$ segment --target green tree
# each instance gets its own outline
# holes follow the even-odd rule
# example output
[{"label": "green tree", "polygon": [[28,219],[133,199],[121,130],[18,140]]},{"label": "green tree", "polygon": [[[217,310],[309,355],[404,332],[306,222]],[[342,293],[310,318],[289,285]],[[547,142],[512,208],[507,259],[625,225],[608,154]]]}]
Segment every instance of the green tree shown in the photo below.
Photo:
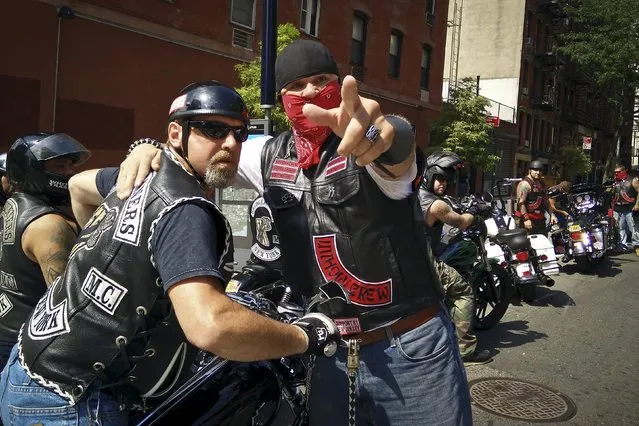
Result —
[{"label": "green tree", "polygon": [[431,142],[432,148],[428,151],[441,149],[453,152],[460,156],[465,162],[485,171],[493,171],[500,157],[491,154],[489,148],[491,144],[490,132],[491,126],[486,122],[487,108],[490,103],[486,98],[476,95],[474,78],[465,78],[459,82],[455,88],[451,88],[450,99],[443,104],[441,117],[434,123]]},{"label": "green tree", "polygon": [[592,162],[590,153],[577,146],[571,145],[565,145],[560,150],[561,163],[563,167],[563,172],[562,176],[564,179],[571,180],[575,177],[581,175],[588,175],[592,170]]},{"label": "green tree", "polygon": [[[566,54],[584,71],[593,77],[599,87],[605,88],[611,102],[616,105],[619,125],[617,136],[619,145],[622,126],[626,121],[639,118],[639,111],[634,100],[639,83],[639,0],[568,0],[565,10],[573,23],[561,39],[560,51]],[[605,163],[603,180],[608,179],[617,161],[615,149],[611,151]]]},{"label": "green tree", "polygon": [[[239,76],[242,86],[237,89],[246,102],[251,118],[264,118],[264,112],[260,106],[261,104],[260,96],[261,92],[261,55],[258,55],[252,62],[236,64],[235,69]],[[278,25],[277,46],[277,50],[278,54],[288,45],[301,37],[300,31],[291,23]],[[280,103],[271,111],[271,118],[275,125],[277,133],[286,130],[290,127],[284,111]],[[260,41],[260,51],[262,47],[262,43]]]}]

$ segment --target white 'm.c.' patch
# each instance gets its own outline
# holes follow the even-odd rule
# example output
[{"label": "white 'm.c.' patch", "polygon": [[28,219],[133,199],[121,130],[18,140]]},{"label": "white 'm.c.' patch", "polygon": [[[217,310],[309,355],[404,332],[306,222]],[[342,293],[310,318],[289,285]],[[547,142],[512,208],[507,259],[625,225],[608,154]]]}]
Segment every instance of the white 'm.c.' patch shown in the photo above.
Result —
[{"label": "white 'm.c.' patch", "polygon": [[95,268],[91,268],[82,285],[82,292],[88,297],[100,308],[112,316],[128,290],[124,287],[100,272]]},{"label": "white 'm.c.' patch", "polygon": [[119,241],[137,246],[139,245],[142,228],[144,207],[150,184],[150,177],[146,181],[141,187],[135,189],[124,205],[120,215],[115,234],[113,238]]},{"label": "white 'm.c.' patch", "polygon": [[55,288],[60,281],[58,277],[38,303],[35,308],[31,317],[28,321],[28,333],[30,338],[34,340],[42,340],[70,332],[67,316],[67,301],[65,298],[62,302],[55,306],[52,305],[52,298]]},{"label": "white 'm.c.' patch", "polygon": [[13,307],[13,305],[10,300],[6,293],[2,293],[1,295],[0,293],[0,318],[5,316]]}]

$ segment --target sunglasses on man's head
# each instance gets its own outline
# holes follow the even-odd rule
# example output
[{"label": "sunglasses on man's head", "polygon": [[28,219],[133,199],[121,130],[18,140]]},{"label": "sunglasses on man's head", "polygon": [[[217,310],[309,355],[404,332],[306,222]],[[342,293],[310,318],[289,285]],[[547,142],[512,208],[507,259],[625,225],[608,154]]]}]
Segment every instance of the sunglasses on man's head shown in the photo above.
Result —
[{"label": "sunglasses on man's head", "polygon": [[225,138],[232,131],[237,142],[245,142],[248,138],[248,130],[245,126],[233,127],[221,122],[211,121],[190,121],[190,127],[198,129],[203,135],[210,138],[219,139]]}]

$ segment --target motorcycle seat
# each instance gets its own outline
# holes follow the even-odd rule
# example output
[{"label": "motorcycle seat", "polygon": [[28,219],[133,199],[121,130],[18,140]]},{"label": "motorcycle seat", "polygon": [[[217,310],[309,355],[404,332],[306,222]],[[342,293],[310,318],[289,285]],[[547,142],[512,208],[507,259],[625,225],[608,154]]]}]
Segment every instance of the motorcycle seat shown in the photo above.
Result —
[{"label": "motorcycle seat", "polygon": [[508,230],[504,229],[498,231],[496,238],[498,242],[508,245],[509,248],[516,251],[527,250],[531,248],[530,240],[528,239],[526,230],[517,228],[517,229]]}]

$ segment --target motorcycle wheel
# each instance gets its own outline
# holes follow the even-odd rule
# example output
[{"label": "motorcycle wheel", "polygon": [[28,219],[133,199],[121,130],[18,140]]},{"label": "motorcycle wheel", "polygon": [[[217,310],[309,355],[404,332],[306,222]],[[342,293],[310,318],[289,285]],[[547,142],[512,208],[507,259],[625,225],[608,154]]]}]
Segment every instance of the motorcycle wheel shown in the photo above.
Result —
[{"label": "motorcycle wheel", "polygon": [[473,283],[474,285],[476,303],[475,316],[475,329],[480,330],[485,330],[494,327],[501,319],[505,314],[508,308],[510,300],[509,292],[512,286],[511,278],[507,271],[502,267],[498,265],[492,265],[492,274],[487,272],[483,274]]},{"label": "motorcycle wheel", "polygon": [[587,256],[580,256],[575,258],[579,271],[586,274],[591,273],[598,269],[598,268],[603,262],[605,256],[599,257],[601,258],[591,259]]}]

